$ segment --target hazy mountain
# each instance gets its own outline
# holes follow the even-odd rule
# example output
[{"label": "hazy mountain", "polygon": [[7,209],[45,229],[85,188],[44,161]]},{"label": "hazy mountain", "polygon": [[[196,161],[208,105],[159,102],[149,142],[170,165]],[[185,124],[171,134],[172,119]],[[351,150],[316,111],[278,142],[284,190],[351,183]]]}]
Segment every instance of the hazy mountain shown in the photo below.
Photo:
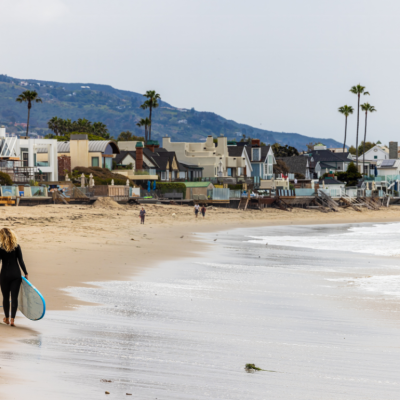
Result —
[{"label": "hazy mountain", "polygon": [[[143,135],[143,129],[136,126],[137,120],[148,115],[147,111],[142,110],[140,106],[144,100],[143,96],[138,93],[116,89],[110,86],[88,83],[65,83],[37,80],[12,78],[5,75],[0,75],[0,124],[7,125],[7,132],[22,132],[27,116],[27,110],[26,105],[17,103],[15,99],[24,90],[36,90],[44,103],[34,105],[31,114],[31,131],[35,131],[40,134],[48,134],[47,121],[54,116],[61,118],[75,120],[79,118],[85,118],[93,122],[100,121],[107,125],[111,134],[116,138],[121,131],[129,130],[138,135]],[[316,138],[306,136],[295,133],[286,133],[263,130],[229,120],[211,112],[199,112],[193,109],[180,109],[162,101],[159,108],[154,111],[153,118],[152,135],[153,139],[159,139],[168,134],[174,141],[200,141],[209,135],[218,136],[222,133],[230,139],[239,139],[244,135],[261,139],[264,143],[271,144],[276,142],[293,146],[300,150],[306,149],[306,144],[313,142],[321,142],[330,147],[341,147],[342,144],[332,139]]]}]

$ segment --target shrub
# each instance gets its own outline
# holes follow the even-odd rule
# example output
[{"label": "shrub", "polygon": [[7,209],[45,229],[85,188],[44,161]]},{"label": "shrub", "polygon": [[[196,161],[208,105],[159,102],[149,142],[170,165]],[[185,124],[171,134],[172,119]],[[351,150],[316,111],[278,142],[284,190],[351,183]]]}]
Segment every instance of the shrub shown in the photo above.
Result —
[{"label": "shrub", "polygon": [[14,183],[13,182],[8,174],[3,172],[0,172],[0,184],[3,185],[10,186]]},{"label": "shrub", "polygon": [[184,183],[170,182],[172,183],[164,182],[157,182],[156,185],[156,189],[160,191],[162,193],[170,193],[176,191],[174,192],[182,193],[183,195],[183,199],[185,199],[186,193],[186,186]]}]

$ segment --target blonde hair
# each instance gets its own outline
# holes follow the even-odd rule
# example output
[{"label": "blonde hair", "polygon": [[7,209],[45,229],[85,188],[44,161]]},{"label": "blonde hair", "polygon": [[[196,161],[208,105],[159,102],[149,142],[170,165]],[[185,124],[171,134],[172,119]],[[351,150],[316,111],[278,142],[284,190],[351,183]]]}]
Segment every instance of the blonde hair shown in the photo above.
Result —
[{"label": "blonde hair", "polygon": [[14,250],[17,247],[18,243],[18,239],[14,231],[8,228],[4,228],[0,230],[0,245],[6,252],[10,252]]}]

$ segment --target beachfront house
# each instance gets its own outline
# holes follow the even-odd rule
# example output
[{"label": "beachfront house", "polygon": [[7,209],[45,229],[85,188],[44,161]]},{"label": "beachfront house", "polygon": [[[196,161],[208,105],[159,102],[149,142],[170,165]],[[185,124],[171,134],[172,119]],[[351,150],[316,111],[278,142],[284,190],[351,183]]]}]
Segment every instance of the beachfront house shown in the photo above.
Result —
[{"label": "beachfront house", "polygon": [[[56,139],[35,139],[28,137],[6,137],[6,130],[3,125],[0,129],[0,171],[9,174],[14,183],[29,183],[30,180],[42,181],[54,181],[58,179],[58,144]],[[42,151],[46,151],[48,155],[44,161],[41,158]]]},{"label": "beachfront house", "polygon": [[71,166],[72,170],[76,167],[99,167],[111,170],[113,169],[113,161],[116,155],[120,153],[119,147],[117,145],[114,141],[104,140],[88,141],[88,134],[75,134],[70,136],[70,141],[62,142],[58,142],[58,155],[70,157]]},{"label": "beachfront house", "polygon": [[[188,180],[190,181],[201,180],[203,168],[195,165],[190,165],[179,162],[174,151],[170,151],[159,147],[158,141],[148,141],[145,146],[143,142],[139,141],[135,143],[135,150],[122,150],[120,155],[116,157],[116,169],[120,166],[126,166],[131,164],[133,170],[132,174],[139,177],[142,176],[142,179],[154,179],[146,177],[147,173],[152,176],[157,175],[161,181],[167,182]],[[118,142],[122,149],[133,149],[132,142]],[[135,178],[130,176],[130,180]]]},{"label": "beachfront house", "polygon": [[311,178],[317,179],[325,173],[328,172],[342,172],[347,170],[348,166],[353,160],[351,153],[347,152],[338,153],[334,153],[330,151],[322,144],[315,145],[313,150],[305,153],[302,157],[309,157],[309,166]]},{"label": "beachfront house", "polygon": [[[273,166],[276,162],[272,148],[270,145],[264,146],[261,145],[261,141],[258,139],[252,139],[249,141],[244,143],[244,147],[247,153],[250,160],[252,169],[251,176],[259,178],[261,180],[268,180],[273,178]],[[236,147],[241,147],[243,143],[238,142]]]},{"label": "beachfront house", "polygon": [[[365,152],[365,160],[368,161],[376,162],[382,160],[386,160],[390,158],[389,155],[389,148],[383,145],[379,144],[377,144],[369,150]],[[359,156],[358,160],[362,162],[363,158],[363,154]]]},{"label": "beachfront house", "polygon": [[289,170],[289,173],[294,174],[297,179],[301,179],[310,180],[311,178],[310,165],[310,161],[309,157],[299,156],[293,156],[291,157],[282,157],[277,159],[284,161]]},{"label": "beachfront house", "polygon": [[247,152],[242,149],[234,150],[229,150],[228,141],[225,136],[221,135],[215,144],[212,136],[208,136],[205,142],[192,143],[182,142],[171,142],[171,138],[167,136],[163,138],[162,147],[168,151],[175,152],[176,156],[180,163],[189,166],[194,166],[202,168],[202,177],[208,178],[223,177],[229,177],[242,178],[252,176],[252,165]]},{"label": "beachfront house", "polygon": [[377,174],[380,176],[392,177],[392,179],[396,179],[394,177],[400,175],[400,160],[398,159],[387,159],[385,160],[379,160],[376,165],[377,169]]}]

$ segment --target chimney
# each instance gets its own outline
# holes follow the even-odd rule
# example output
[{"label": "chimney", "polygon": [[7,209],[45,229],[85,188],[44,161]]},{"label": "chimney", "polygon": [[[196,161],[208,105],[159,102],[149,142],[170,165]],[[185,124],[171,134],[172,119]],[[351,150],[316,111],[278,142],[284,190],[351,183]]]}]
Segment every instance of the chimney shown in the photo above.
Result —
[{"label": "chimney", "polygon": [[155,148],[159,148],[159,142],[157,141],[150,140],[149,142],[148,140],[145,147],[150,150],[154,153]]},{"label": "chimney", "polygon": [[142,170],[143,168],[143,146],[142,142],[137,142],[136,147],[136,170]]},{"label": "chimney", "polygon": [[6,136],[6,129],[3,124],[0,128],[0,138],[5,138]]},{"label": "chimney", "polygon": [[252,147],[260,147],[261,145],[260,143],[260,139],[252,139],[251,142]]},{"label": "chimney", "polygon": [[389,143],[389,159],[398,159],[398,142],[392,142],[394,141],[390,142]]}]

